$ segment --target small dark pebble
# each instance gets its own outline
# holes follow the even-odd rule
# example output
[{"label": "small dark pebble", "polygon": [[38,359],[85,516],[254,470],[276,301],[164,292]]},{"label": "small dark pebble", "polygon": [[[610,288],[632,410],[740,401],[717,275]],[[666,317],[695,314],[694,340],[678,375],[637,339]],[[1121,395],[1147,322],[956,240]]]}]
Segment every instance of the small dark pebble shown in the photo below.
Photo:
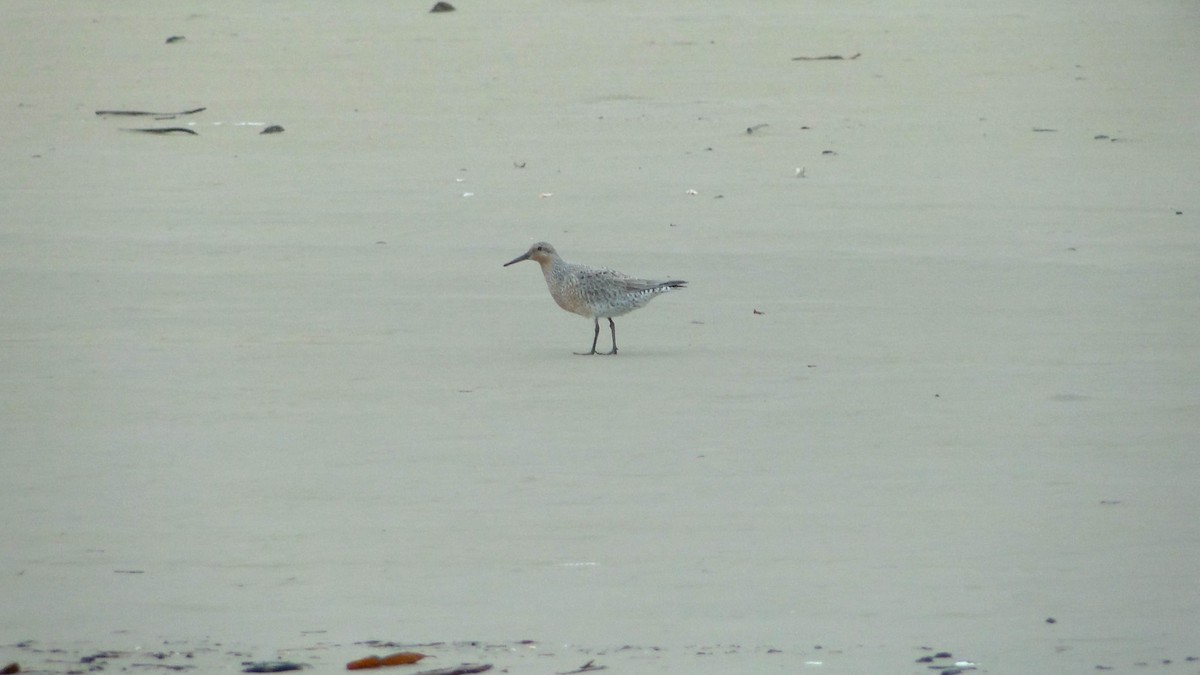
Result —
[{"label": "small dark pebble", "polygon": [[915,663],[930,663],[934,660],[932,656],[925,656],[917,659]]},{"label": "small dark pebble", "polygon": [[174,35],[169,37],[165,40],[165,44],[171,44],[183,41],[186,39],[185,36],[179,35]]},{"label": "small dark pebble", "polygon": [[764,123],[763,124],[759,124],[747,127],[746,132],[748,134],[753,134],[754,132],[766,127],[770,125]]},{"label": "small dark pebble", "polygon": [[430,11],[431,13],[448,12],[455,11],[455,7],[449,3],[443,1],[439,1],[432,7]]},{"label": "small dark pebble", "polygon": [[824,150],[823,152],[822,150],[822,155],[834,155],[838,154],[834,151],[830,150]]},{"label": "small dark pebble", "polygon": [[1111,138],[1107,135],[1103,134],[1099,134],[1094,136],[1094,140],[1103,140]]},{"label": "small dark pebble", "polygon": [[1057,129],[1049,128],[1038,128],[1037,127],[1033,128],[1034,133],[1035,132],[1057,132]]},{"label": "small dark pebble", "polygon": [[952,668],[945,668],[941,670],[942,675],[961,675],[963,672],[963,670],[959,668]]},{"label": "small dark pebble", "polygon": [[20,672],[20,665],[16,662],[12,662],[0,669],[0,675],[11,675]]},{"label": "small dark pebble", "polygon": [[285,130],[282,126],[278,125],[272,125],[267,127],[260,131],[260,135],[265,134],[272,134],[281,133]]},{"label": "small dark pebble", "polygon": [[1048,617],[1045,621],[1045,623],[1050,624],[1054,624],[1056,623],[1056,619],[1052,617]]},{"label": "small dark pebble", "polygon": [[1182,215],[1183,213],[1182,211],[1178,210],[1176,212],[1175,210],[1175,215]]},{"label": "small dark pebble", "polygon": [[939,652],[934,655],[934,658],[952,658],[952,654],[948,652]]}]

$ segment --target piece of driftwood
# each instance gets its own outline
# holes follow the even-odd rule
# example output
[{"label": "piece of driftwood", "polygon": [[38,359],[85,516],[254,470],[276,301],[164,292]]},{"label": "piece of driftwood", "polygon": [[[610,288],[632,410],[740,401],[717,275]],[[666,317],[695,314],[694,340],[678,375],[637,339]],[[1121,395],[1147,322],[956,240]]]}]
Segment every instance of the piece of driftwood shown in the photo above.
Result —
[{"label": "piece of driftwood", "polygon": [[838,60],[853,60],[858,59],[861,55],[861,53],[856,53],[848,57],[840,55],[808,56],[800,56],[791,58],[794,61],[815,61]]},{"label": "piece of driftwood", "polygon": [[161,112],[114,110],[100,110],[94,112],[99,116],[148,116],[168,118],[178,116],[194,114],[206,110],[206,107],[202,107],[191,110],[176,112]]}]

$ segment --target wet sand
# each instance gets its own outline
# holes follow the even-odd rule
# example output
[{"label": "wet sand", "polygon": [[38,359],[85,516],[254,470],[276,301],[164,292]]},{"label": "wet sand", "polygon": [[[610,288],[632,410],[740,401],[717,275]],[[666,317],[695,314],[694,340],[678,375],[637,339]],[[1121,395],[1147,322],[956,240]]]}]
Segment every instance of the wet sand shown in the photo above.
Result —
[{"label": "wet sand", "polygon": [[[438,15],[419,4],[293,5],[7,2],[0,10],[4,144],[2,225],[0,512],[0,664],[60,673],[105,650],[110,670],[150,662],[232,672],[244,661],[290,658],[330,672],[372,652],[367,639],[427,646],[433,668],[480,660],[517,673],[568,672],[593,659],[613,672],[930,672],[918,659],[944,650],[986,672],[1127,672],[1143,662],[1195,673],[1200,511],[1200,278],[1198,73],[1197,7],[1181,2],[1088,7],[1005,0],[972,11],[893,3],[658,5],[628,1],[471,3]],[[620,356],[583,358],[593,326],[556,308],[534,266],[500,266],[538,240],[552,241],[565,258],[649,277],[687,279],[690,286],[618,321]],[[168,120],[96,116],[95,110],[184,111],[206,110]],[[123,128],[184,126],[197,134],[145,135]]]}]

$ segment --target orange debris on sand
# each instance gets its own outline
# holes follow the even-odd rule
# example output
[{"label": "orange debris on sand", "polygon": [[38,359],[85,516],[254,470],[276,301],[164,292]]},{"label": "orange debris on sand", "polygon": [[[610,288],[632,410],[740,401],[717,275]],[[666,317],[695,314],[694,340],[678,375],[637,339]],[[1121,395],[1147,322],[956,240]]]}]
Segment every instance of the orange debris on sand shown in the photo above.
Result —
[{"label": "orange debris on sand", "polygon": [[349,662],[346,667],[349,670],[369,669],[377,667],[411,664],[417,663],[427,655],[415,652],[399,652],[382,657],[372,655],[364,658]]},{"label": "orange debris on sand", "polygon": [[382,662],[383,666],[411,664],[416,663],[425,658],[425,655],[417,652],[399,652],[383,657]]}]

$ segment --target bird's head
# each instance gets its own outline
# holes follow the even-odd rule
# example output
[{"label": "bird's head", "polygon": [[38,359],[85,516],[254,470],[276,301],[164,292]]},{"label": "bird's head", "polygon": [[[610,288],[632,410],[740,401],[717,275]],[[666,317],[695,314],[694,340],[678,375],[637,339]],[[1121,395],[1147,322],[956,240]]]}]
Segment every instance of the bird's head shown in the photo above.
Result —
[{"label": "bird's head", "polygon": [[526,260],[532,260],[542,264],[550,262],[553,258],[557,256],[557,252],[552,245],[546,242],[539,242],[534,244],[523,254],[504,264],[505,267]]}]

